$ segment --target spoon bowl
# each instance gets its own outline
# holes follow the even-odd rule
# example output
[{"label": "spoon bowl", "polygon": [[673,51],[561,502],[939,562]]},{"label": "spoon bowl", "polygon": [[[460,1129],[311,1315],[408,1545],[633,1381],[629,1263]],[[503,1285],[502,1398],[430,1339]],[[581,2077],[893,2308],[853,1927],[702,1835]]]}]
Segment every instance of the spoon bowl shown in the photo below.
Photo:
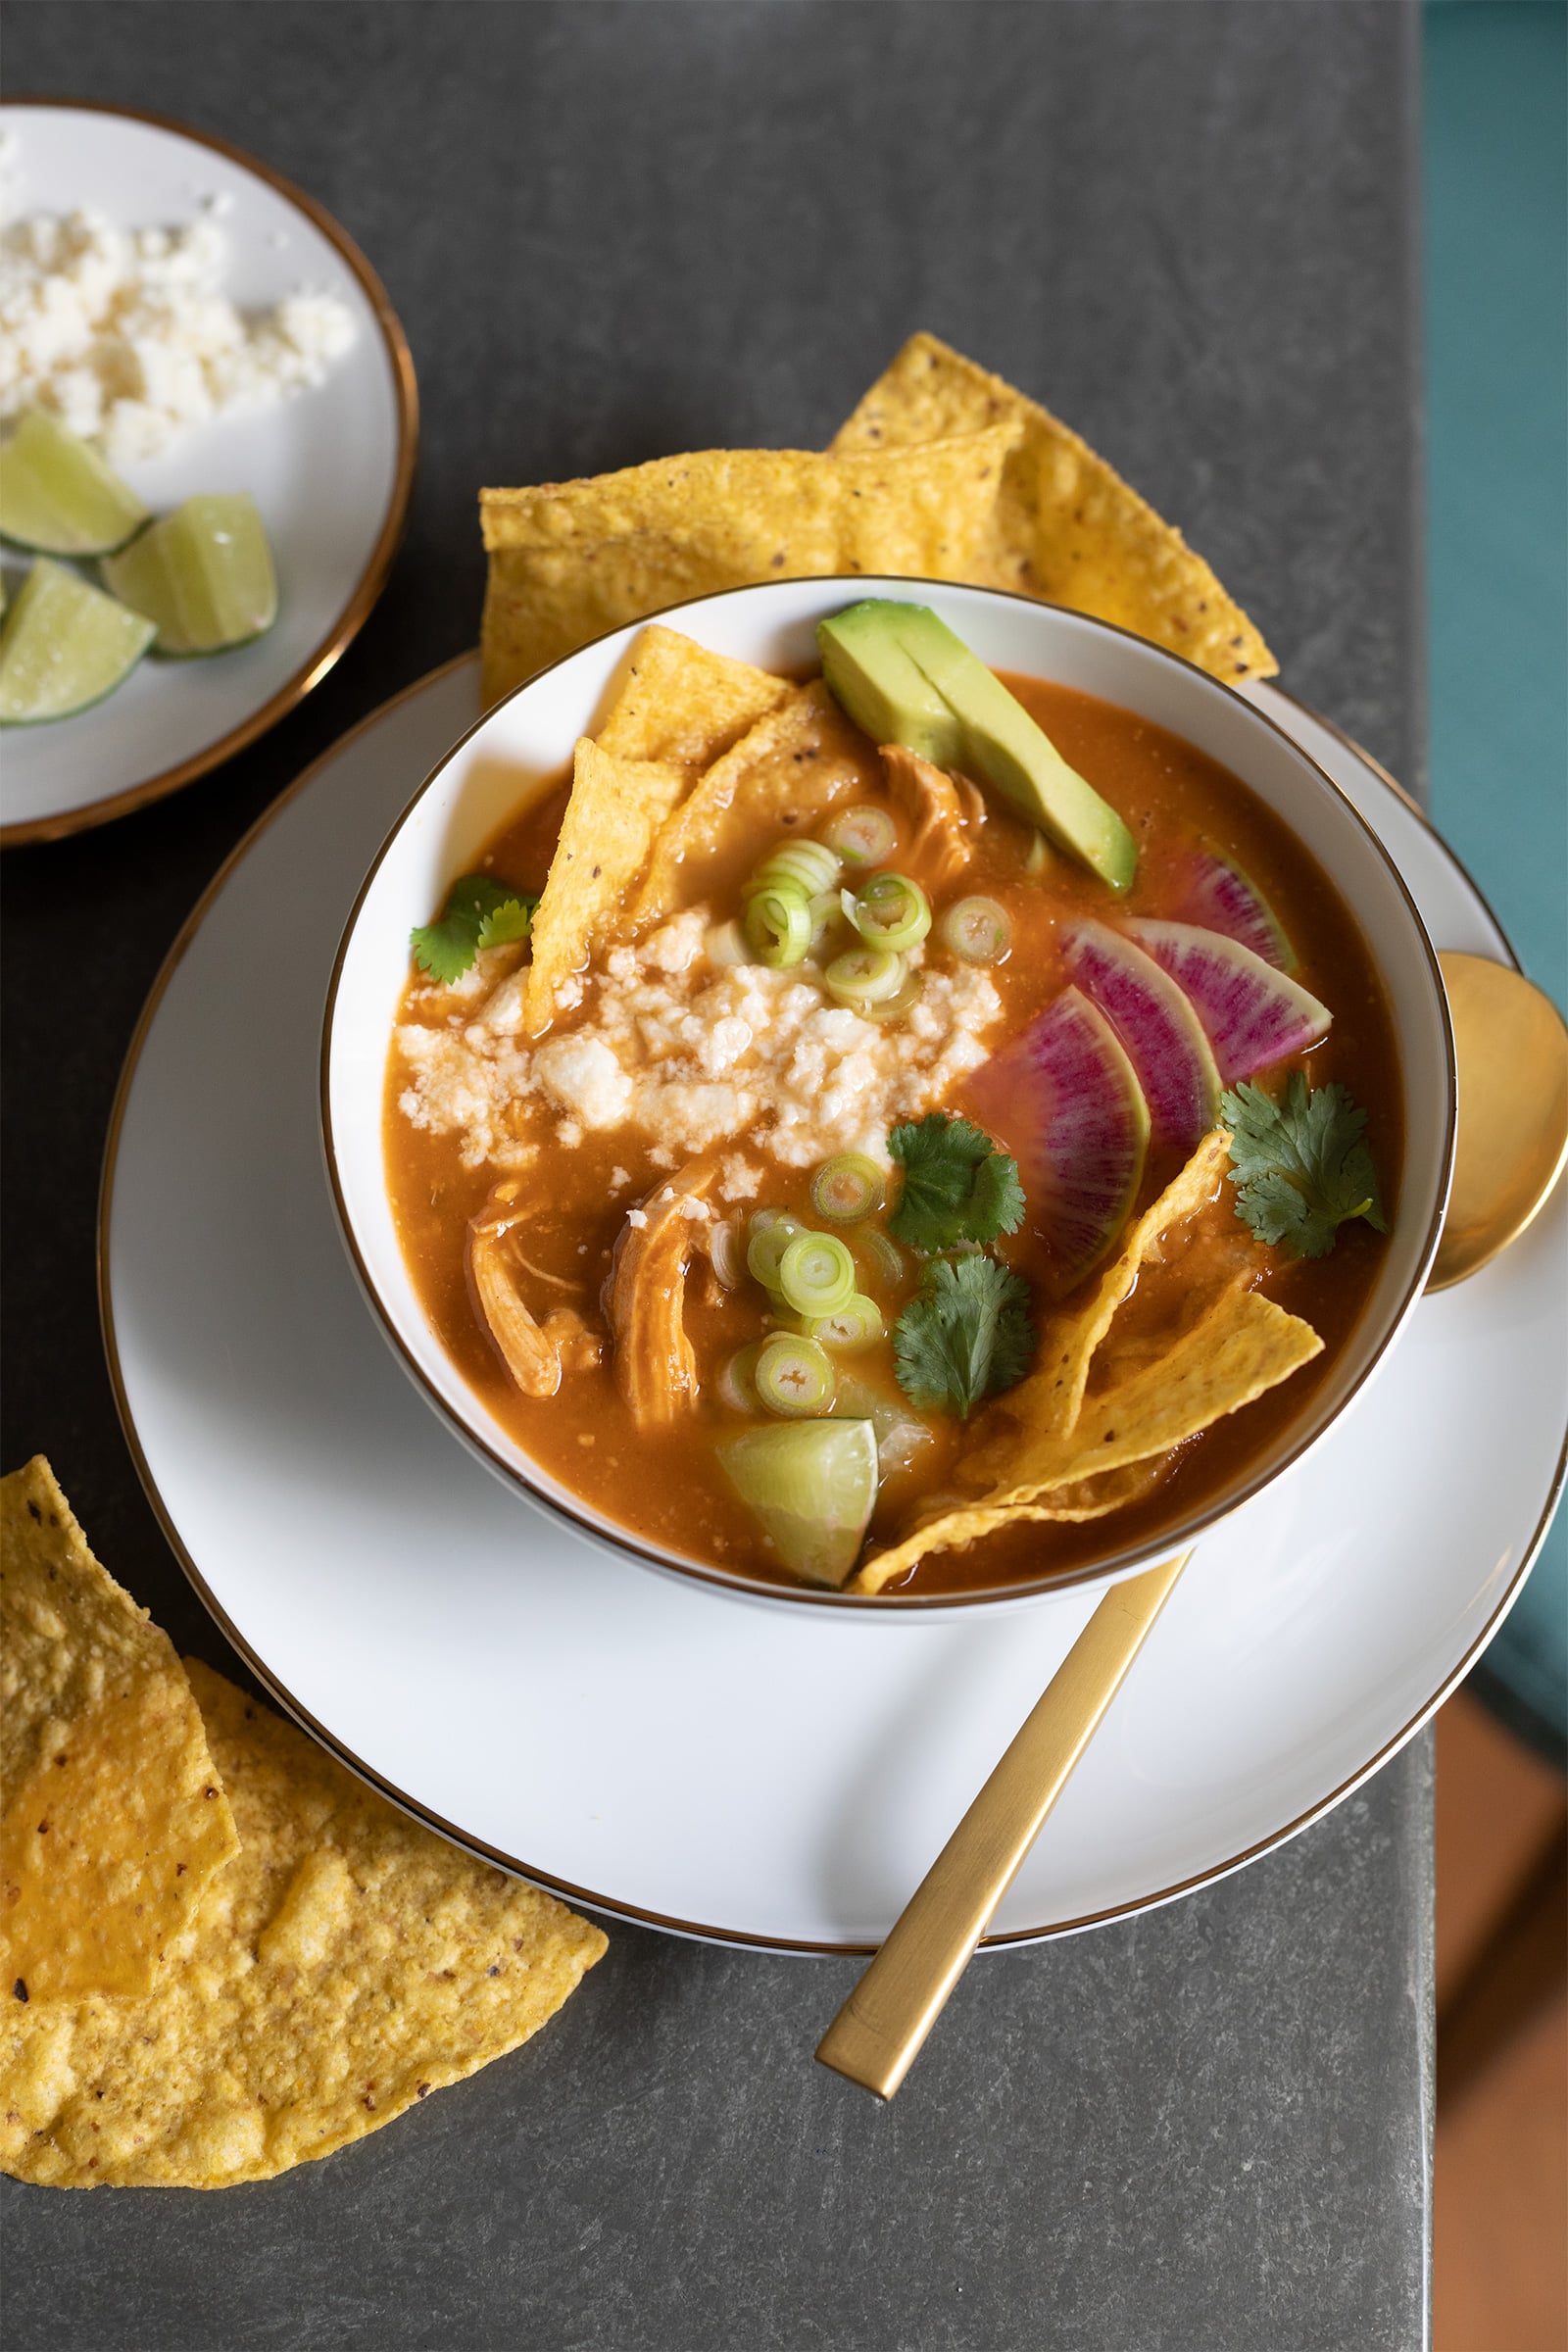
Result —
[{"label": "spoon bowl", "polygon": [[1568,1027],[1551,1002],[1517,970],[1468,954],[1445,951],[1438,956],[1448,997],[1457,1073],[1457,1138],[1452,1184],[1444,1228],[1426,1290],[1440,1292],[1476,1273],[1524,1231],[1544,1204],[1568,1160]]}]

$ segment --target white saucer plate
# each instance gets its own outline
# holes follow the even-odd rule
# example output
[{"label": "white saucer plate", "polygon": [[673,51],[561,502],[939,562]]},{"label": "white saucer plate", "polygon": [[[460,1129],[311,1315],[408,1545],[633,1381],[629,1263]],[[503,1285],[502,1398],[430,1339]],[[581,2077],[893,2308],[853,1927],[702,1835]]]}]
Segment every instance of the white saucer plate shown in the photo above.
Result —
[{"label": "white saucer plate", "polygon": [[[131,809],[195,779],[264,731],[326,674],[377,599],[398,543],[413,482],[417,403],[409,347],[379,280],[344,231],[314,201],[239,151],[171,123],[107,108],[22,102],[0,108],[7,144],[7,215],[93,208],[125,227],[183,225],[213,213],[230,244],[224,293],[243,311],[264,309],[300,288],[336,294],[355,316],[356,340],[316,389],[184,432],[165,456],[121,470],[155,513],[201,491],[250,491],[270,537],[279,582],[279,615],[271,631],[252,644],[204,661],[143,661],[122,686],[95,708],[52,724],[7,730],[0,833],[4,845],[58,837]],[[29,559],[5,550],[7,594],[15,593]]]},{"label": "white saucer plate", "polygon": [[[1074,1592],[952,1620],[761,1609],[645,1567],[581,1539],[478,1466],[405,1379],[357,1289],[339,1241],[321,1163],[316,1087],[322,1002],[343,920],[382,838],[431,767],[476,716],[477,664],[470,657],[441,670],[364,722],[267,814],[217,879],[169,957],[128,1059],[106,1160],[100,1269],[106,1341],[125,1430],[164,1527],[210,1609],[280,1701],[356,1772],[466,1846],[594,1908],[692,1935],[771,1948],[857,1949],[878,1942],[1086,1620],[1096,1595]],[[1568,1200],[1560,1193],[1520,1244],[1468,1285],[1423,1301],[1377,1377],[1301,1465],[1206,1538],[998,1915],[992,1943],[1038,1939],[1149,1907],[1241,1866],[1319,1817],[1411,1736],[1497,1628],[1540,1540],[1562,1473]],[[1425,822],[1351,744],[1266,686],[1257,701],[1335,775],[1390,846],[1437,944],[1507,959],[1508,947],[1478,895]]]}]

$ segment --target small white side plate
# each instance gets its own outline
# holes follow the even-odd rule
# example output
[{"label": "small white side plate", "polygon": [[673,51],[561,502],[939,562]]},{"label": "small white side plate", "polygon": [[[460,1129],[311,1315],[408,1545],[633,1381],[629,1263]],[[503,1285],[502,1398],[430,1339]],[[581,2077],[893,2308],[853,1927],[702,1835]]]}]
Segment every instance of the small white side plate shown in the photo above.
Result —
[{"label": "small white side plate", "polygon": [[[577,1900],[686,1934],[814,1951],[877,1942],[1085,1622],[1095,1595],[1074,1592],[953,1621],[761,1609],[621,1559],[570,1533],[476,1465],[406,1381],[356,1288],[339,1242],[320,1159],[315,1084],[322,1000],[341,926],[379,842],[419,782],[476,714],[476,663],[450,664],[364,724],[275,805],[218,879],[172,954],[129,1056],[107,1161],[102,1232],[105,1332],[125,1428],[163,1523],[208,1605],[282,1701],[344,1760],[434,1827]],[[1542,1533],[1562,1467],[1568,1199],[1561,1193],[1521,1243],[1471,1283],[1421,1302],[1379,1377],[1302,1465],[1204,1541],[999,1914],[994,1941],[1039,1938],[1150,1906],[1239,1867],[1315,1819],[1408,1739],[1497,1627]],[[1354,749],[1272,688],[1257,698],[1338,778],[1391,847],[1437,943],[1506,958],[1507,945],[1443,844]]]},{"label": "small white side plate", "polygon": [[[148,658],[106,701],[71,719],[5,731],[0,843],[54,838],[137,807],[194,779],[270,726],[327,672],[373,607],[396,549],[412,484],[416,429],[416,382],[405,337],[376,276],[349,239],[320,208],[237,151],[165,123],[99,108],[20,104],[0,107],[0,124],[9,138],[8,215],[95,208],[124,226],[186,224],[217,199],[231,257],[223,291],[243,310],[266,308],[302,286],[338,295],[356,316],[357,339],[318,389],[185,433],[164,458],[122,469],[144,501],[159,513],[201,491],[249,491],[257,500],[272,545],[280,587],[277,623],[256,643],[210,659],[171,662]],[[7,595],[15,594],[29,558],[4,549]]]}]

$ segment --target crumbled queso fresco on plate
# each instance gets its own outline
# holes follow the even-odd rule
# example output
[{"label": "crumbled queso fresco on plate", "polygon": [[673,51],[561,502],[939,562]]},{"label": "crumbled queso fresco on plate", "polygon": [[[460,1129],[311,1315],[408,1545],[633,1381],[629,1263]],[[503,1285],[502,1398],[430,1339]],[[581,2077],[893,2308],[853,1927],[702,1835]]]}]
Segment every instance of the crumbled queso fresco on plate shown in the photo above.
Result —
[{"label": "crumbled queso fresco on plate", "polygon": [[[657,1165],[731,1144],[748,1146],[788,1167],[804,1167],[852,1149],[885,1160],[888,1128],[947,1099],[958,1081],[987,1057],[986,1035],[1002,1009],[991,979],[976,966],[926,974],[920,997],[902,1019],[882,1025],[835,1004],[806,971],[748,964],[713,966],[705,950],[708,910],[699,906],[672,919],[639,947],[619,946],[566,986],[563,1010],[572,1025],[532,1041],[520,1032],[523,978],[519,948],[491,950],[454,986],[425,985],[410,1001],[420,1018],[401,1024],[395,1038],[408,1079],[398,1105],[416,1128],[459,1135],[466,1167],[518,1168],[531,1156],[530,1126],[541,1117],[554,1121],[560,1141],[574,1146],[588,1133],[637,1128],[652,1139]],[[757,1176],[739,1152],[721,1164],[718,1191],[732,1200],[756,1193]]]},{"label": "crumbled queso fresco on plate", "polygon": [[298,291],[262,313],[243,315],[220,290],[230,249],[214,201],[205,217],[188,225],[122,228],[93,210],[26,216],[0,226],[0,418],[10,419],[34,407],[51,411],[73,433],[97,438],[112,464],[148,459],[162,454],[183,429],[318,385],[355,338],[355,319],[344,301],[325,292]]}]

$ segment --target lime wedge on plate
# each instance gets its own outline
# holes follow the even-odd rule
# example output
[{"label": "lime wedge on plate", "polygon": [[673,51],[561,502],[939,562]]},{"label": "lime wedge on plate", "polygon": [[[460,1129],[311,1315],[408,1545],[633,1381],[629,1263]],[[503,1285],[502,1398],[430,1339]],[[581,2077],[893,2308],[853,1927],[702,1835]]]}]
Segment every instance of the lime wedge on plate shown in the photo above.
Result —
[{"label": "lime wedge on plate", "polygon": [[153,640],[153,624],[45,557],[34,564],[0,633],[0,725],[35,723],[64,717],[102,699],[122,682]]},{"label": "lime wedge on plate", "polygon": [[718,1457],[735,1490],[752,1507],[784,1565],[803,1581],[841,1588],[855,1565],[876,1498],[878,1480],[877,1443],[868,1419],[818,1419],[752,1430],[718,1446]]},{"label": "lime wedge on plate", "polygon": [[209,655],[241,644],[268,630],[276,615],[277,594],[270,550],[256,504],[247,493],[199,495],[186,500],[172,514],[153,525],[103,566],[104,579],[117,597],[157,624],[159,653],[176,656]]},{"label": "lime wedge on plate", "polygon": [[121,548],[147,519],[148,510],[89,445],[76,437],[46,412],[35,410],[24,413],[10,440],[0,450],[0,534],[20,545],[53,554],[76,557],[102,554]]}]

